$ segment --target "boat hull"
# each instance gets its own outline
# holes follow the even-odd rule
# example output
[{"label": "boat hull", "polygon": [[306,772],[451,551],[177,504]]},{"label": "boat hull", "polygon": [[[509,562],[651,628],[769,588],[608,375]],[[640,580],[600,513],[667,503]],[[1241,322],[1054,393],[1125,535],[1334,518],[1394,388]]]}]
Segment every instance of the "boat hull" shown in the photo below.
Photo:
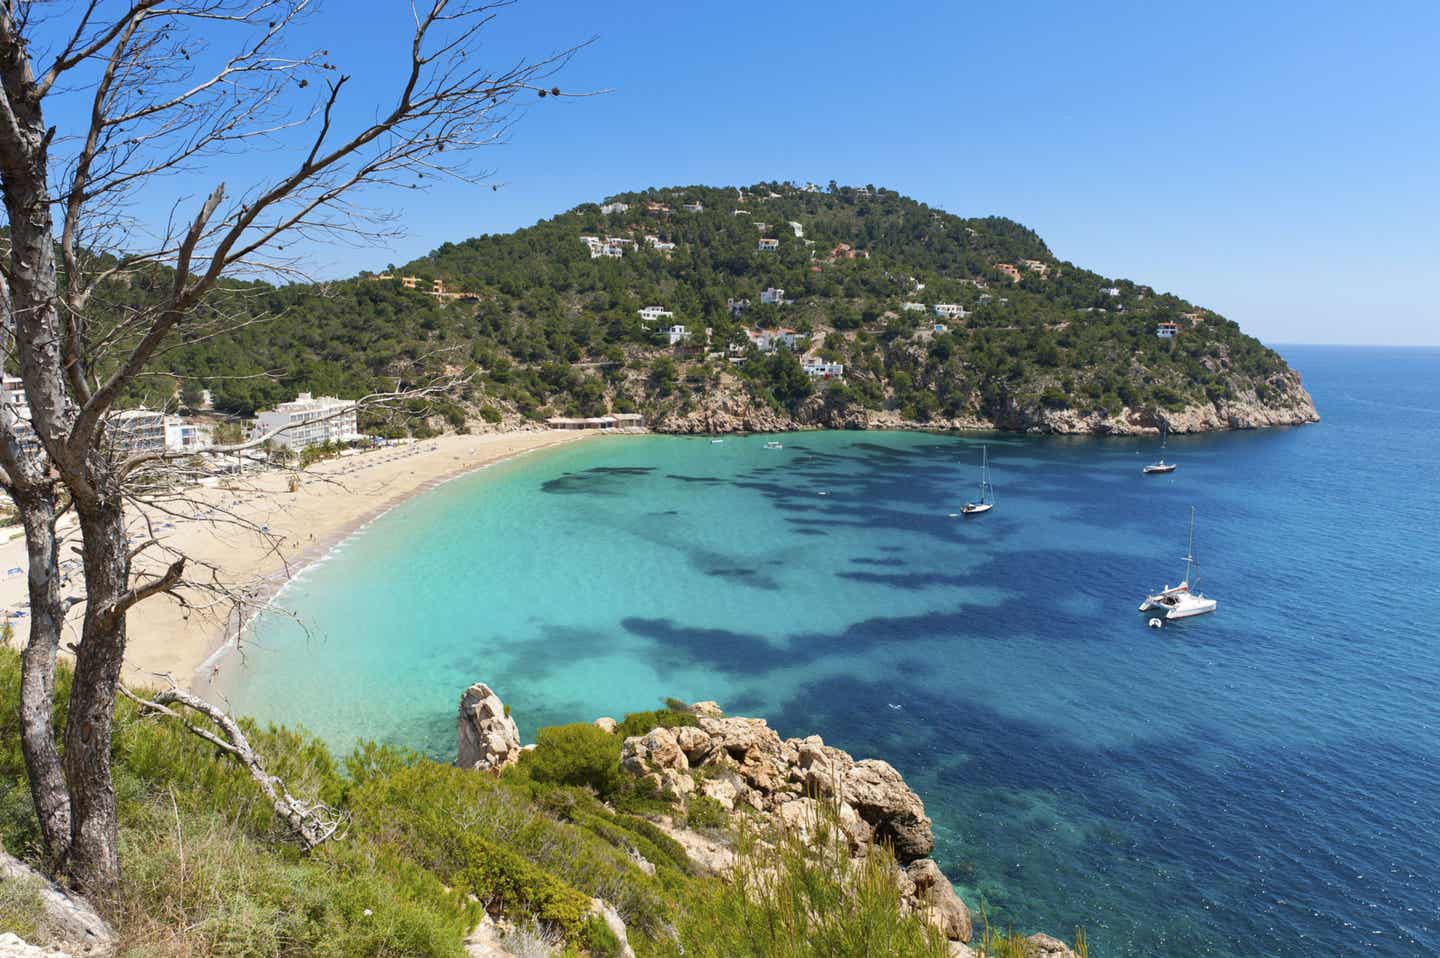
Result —
[{"label": "boat hull", "polygon": [[982,514],[989,511],[993,508],[993,504],[966,504],[961,511],[962,516],[974,516]]},{"label": "boat hull", "polygon": [[1168,474],[1173,472],[1177,469],[1177,465],[1172,464],[1164,465],[1152,465],[1144,466],[1142,470],[1143,474],[1147,475]]}]

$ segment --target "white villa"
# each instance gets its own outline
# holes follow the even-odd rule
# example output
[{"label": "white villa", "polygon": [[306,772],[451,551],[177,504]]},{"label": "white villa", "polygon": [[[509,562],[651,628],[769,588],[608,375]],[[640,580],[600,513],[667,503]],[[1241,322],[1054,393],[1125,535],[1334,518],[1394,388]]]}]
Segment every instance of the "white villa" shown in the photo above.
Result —
[{"label": "white villa", "polygon": [[676,249],[676,244],[673,242],[662,241],[658,235],[647,235],[644,238],[645,242],[657,251],[666,252],[672,251]]},{"label": "white villa", "polygon": [[913,311],[924,312],[928,309],[924,303],[916,302],[904,302],[902,305],[902,311],[910,312]]},{"label": "white villa", "polygon": [[832,379],[844,379],[844,365],[840,363],[828,362],[817,359],[807,359],[803,367],[804,371],[813,378]]},{"label": "white villa", "polygon": [[776,288],[768,288],[761,292],[760,298],[761,304],[772,304],[781,305],[785,303],[784,294],[784,289]]},{"label": "white villa", "polygon": [[118,411],[109,418],[109,426],[116,446],[126,454],[161,452],[166,451],[167,417],[163,412],[140,409]]},{"label": "white villa", "polygon": [[294,401],[281,404],[274,409],[259,412],[252,431],[252,438],[270,435],[275,443],[295,451],[330,442],[350,442],[362,438],[358,431],[356,406],[354,402],[331,397],[314,397],[308,392],[301,392]]},{"label": "white villa", "polygon": [[642,322],[649,323],[662,319],[670,320],[674,318],[673,311],[657,306],[647,306],[638,311]]},{"label": "white villa", "polygon": [[758,251],[768,251],[773,252],[778,250],[779,244],[778,239],[772,238],[761,238],[758,242]]},{"label": "white villa", "polygon": [[804,229],[802,224],[796,221],[789,221],[788,225],[791,227],[796,238],[803,238],[804,234]]},{"label": "white villa", "polygon": [[963,319],[968,313],[962,304],[936,304],[933,308],[935,315],[939,317],[951,319]]},{"label": "white villa", "polygon": [[1178,335],[1180,328],[1178,324],[1174,322],[1160,322],[1156,328],[1156,334],[1159,338],[1168,339],[1173,339]]},{"label": "white villa", "polygon": [[609,215],[628,211],[629,205],[623,202],[616,201],[605,204],[601,206],[601,212],[605,215]]},{"label": "white villa", "polygon": [[167,416],[164,423],[165,437],[165,446],[167,450],[180,451],[197,450],[211,446],[213,442],[213,429],[209,426],[189,421],[173,416]]},{"label": "white villa", "polygon": [[1109,296],[1113,298],[1121,296],[1121,290],[1117,287],[1107,287],[1100,290],[1102,294]]},{"label": "white villa", "polygon": [[689,338],[689,334],[684,325],[671,325],[666,329],[662,329],[659,334],[667,339],[669,345],[673,346]]},{"label": "white villa", "polygon": [[752,345],[763,352],[770,352],[781,346],[794,351],[807,336],[792,329],[782,328],[783,329],[767,330],[755,329],[746,331],[746,335]]},{"label": "white villa", "polygon": [[697,213],[701,213],[704,209],[703,205],[698,201],[687,203],[682,205],[682,209],[688,212]]}]

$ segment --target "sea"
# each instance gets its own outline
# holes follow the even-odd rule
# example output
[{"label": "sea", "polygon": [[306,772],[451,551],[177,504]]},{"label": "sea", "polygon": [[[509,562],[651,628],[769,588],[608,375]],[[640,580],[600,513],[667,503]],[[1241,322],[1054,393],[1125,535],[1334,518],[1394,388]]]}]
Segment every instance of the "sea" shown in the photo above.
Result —
[{"label": "sea", "polygon": [[[1280,350],[1303,375],[1323,418],[1312,426],[1169,438],[1170,476],[1142,476],[1158,440],[834,431],[751,438],[605,437],[518,458],[457,479],[391,510],[303,572],[278,598],[294,616],[266,616],[222,670],[222,687],[236,711],[304,727],[342,750],[370,738],[453,758],[456,702],[467,685],[484,680],[509,703],[527,741],[538,727],[657,707],[664,697],[717,700],[730,713],[763,716],[785,736],[816,734],[858,756],[886,758],[923,797],[936,829],[936,858],[967,902],[998,926],[1070,937],[1083,926],[1094,956],[1437,956],[1440,946],[1440,350],[1290,346]],[[1152,629],[1136,608],[1147,591],[1182,579],[1192,510],[1200,589],[1218,601],[1217,613]],[[998,505],[978,519],[952,517],[977,492],[982,447],[988,447]]]}]

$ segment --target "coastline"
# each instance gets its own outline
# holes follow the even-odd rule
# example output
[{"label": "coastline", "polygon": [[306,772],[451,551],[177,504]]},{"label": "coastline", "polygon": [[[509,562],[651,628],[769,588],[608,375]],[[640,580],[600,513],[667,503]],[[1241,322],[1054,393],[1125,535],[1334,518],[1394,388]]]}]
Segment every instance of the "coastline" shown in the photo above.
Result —
[{"label": "coastline", "polygon": [[[171,676],[178,684],[202,692],[257,610],[280,593],[302,571],[323,560],[347,538],[407,500],[467,474],[519,456],[599,435],[592,430],[538,430],[446,436],[363,452],[320,463],[299,474],[276,471],[238,477],[219,486],[190,489],[197,514],[190,518],[154,512],[148,517],[162,546],[182,551],[192,560],[187,578],[246,592],[248,608],[241,619],[232,605],[221,604],[216,595],[194,587],[184,590],[186,605],[157,596],[131,612],[124,670],[125,681],[152,684],[158,676]],[[0,577],[0,609],[18,609],[26,602],[25,552],[23,535],[0,545],[0,570],[19,570]],[[164,553],[136,558],[137,571],[161,567],[170,560]],[[132,535],[146,535],[147,516],[131,517]],[[65,642],[78,641],[78,619],[67,620]],[[241,525],[240,521],[263,526],[279,545]],[[28,619],[11,620],[22,637]],[[74,531],[71,527],[64,552],[68,555]]]}]

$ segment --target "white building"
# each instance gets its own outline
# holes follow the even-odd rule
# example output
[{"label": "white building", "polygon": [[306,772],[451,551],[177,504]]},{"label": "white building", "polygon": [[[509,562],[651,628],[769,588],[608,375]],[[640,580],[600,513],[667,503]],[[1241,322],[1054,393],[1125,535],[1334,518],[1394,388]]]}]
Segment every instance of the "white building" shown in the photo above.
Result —
[{"label": "white building", "polygon": [[789,221],[788,225],[792,228],[795,238],[803,238],[804,234],[804,230],[802,224],[796,221]]},{"label": "white building", "polygon": [[668,344],[673,346],[689,338],[689,334],[684,325],[672,325],[666,329],[661,330],[660,335],[668,340]]},{"label": "white building", "polygon": [[108,425],[115,447],[127,455],[143,453],[164,452],[167,448],[167,417],[163,412],[140,409],[118,411],[109,418]]},{"label": "white building", "polygon": [[701,213],[704,209],[702,203],[697,201],[688,203],[682,205],[682,209],[688,212],[697,213]]},{"label": "white building", "polygon": [[765,330],[755,329],[746,331],[746,335],[752,345],[763,352],[770,352],[779,347],[783,347],[793,350],[797,349],[803,340],[807,338],[805,334],[799,333],[792,329],[783,328],[772,330]]},{"label": "white building", "polygon": [[642,322],[647,323],[651,323],[661,319],[670,320],[674,318],[674,312],[659,306],[647,306],[638,311]]},{"label": "white building", "polygon": [[774,288],[768,288],[761,292],[760,299],[762,304],[774,304],[779,305],[784,304],[784,289]]},{"label": "white building", "polygon": [[299,393],[296,400],[259,413],[252,433],[253,437],[269,436],[276,444],[297,451],[319,444],[353,442],[363,437],[358,433],[356,403],[332,397],[313,397],[309,392]]},{"label": "white building", "polygon": [[31,412],[21,378],[5,374],[0,382],[0,423],[10,428],[22,447],[33,453],[39,448],[39,441],[34,431],[31,421]]},{"label": "white building", "polygon": [[629,205],[623,202],[615,201],[602,205],[601,210],[602,214],[609,215],[628,211]]},{"label": "white building", "polygon": [[1108,287],[1106,288],[1102,288],[1100,292],[1105,295],[1109,296],[1113,298],[1121,296],[1121,290],[1117,287]]},{"label": "white building", "polygon": [[676,243],[661,240],[659,236],[655,235],[646,235],[644,238],[646,243],[657,251],[666,252],[672,251],[676,249]]},{"label": "white building", "polygon": [[955,319],[963,319],[967,314],[966,309],[960,304],[936,304],[933,308],[935,315],[942,318]]},{"label": "white building", "polygon": [[1160,322],[1156,328],[1156,334],[1159,338],[1168,339],[1173,339],[1179,334],[1179,324],[1172,322]]},{"label": "white building", "polygon": [[803,367],[804,371],[813,378],[832,379],[844,379],[844,365],[840,363],[828,362],[817,359],[807,359]]},{"label": "white building", "polygon": [[779,239],[771,238],[761,238],[758,242],[758,251],[777,251],[779,246]]},{"label": "white building", "polygon": [[904,302],[902,305],[902,311],[915,311],[924,312],[928,309],[924,303],[916,302]]},{"label": "white building", "polygon": [[170,416],[165,418],[165,449],[172,451],[194,451],[213,445],[213,430],[209,426],[185,420],[175,416]]}]

